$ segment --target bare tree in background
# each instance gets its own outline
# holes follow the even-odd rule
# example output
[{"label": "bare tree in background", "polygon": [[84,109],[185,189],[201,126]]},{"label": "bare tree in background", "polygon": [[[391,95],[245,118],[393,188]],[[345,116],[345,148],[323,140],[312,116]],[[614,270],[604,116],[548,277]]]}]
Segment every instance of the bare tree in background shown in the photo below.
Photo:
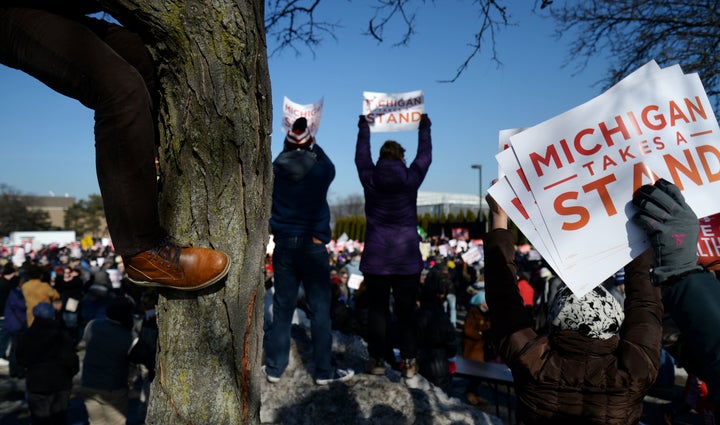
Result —
[{"label": "bare tree in background", "polygon": [[[568,64],[575,64],[580,71],[593,59],[605,60],[611,58],[607,76],[603,82],[606,89],[653,58],[662,66],[680,63],[685,73],[698,72],[717,111],[720,104],[720,69],[716,65],[720,60],[720,4],[717,0],[619,0],[598,0],[554,2],[550,0],[536,0],[526,6],[533,9],[546,9],[556,20],[558,38],[570,32],[577,37],[570,43]],[[266,23],[269,37],[277,42],[279,47],[297,49],[297,44],[303,43],[311,49],[319,44],[325,35],[333,37],[333,30],[340,26],[339,22],[316,22],[314,14],[322,0],[271,0]],[[408,44],[416,32],[416,16],[421,7],[428,4],[436,4],[435,0],[375,0],[368,5],[374,9],[374,14],[368,23],[367,35],[379,42],[388,42],[398,45]],[[496,49],[496,36],[501,30],[513,24],[507,8],[509,0],[469,0],[477,6],[478,18],[474,38],[467,43],[468,53],[457,68],[455,75],[442,81],[455,82],[483,49],[489,53],[492,61],[501,64],[501,58]],[[397,40],[386,41],[386,31],[389,27],[404,29]]]},{"label": "bare tree in background", "polygon": [[338,199],[330,205],[332,217],[336,219],[353,216],[364,216],[364,196],[360,194],[350,194],[342,198]]},{"label": "bare tree in background", "polygon": [[[304,45],[312,50],[326,37],[334,37],[333,31],[342,25],[338,22],[316,21],[316,13],[322,0],[269,0],[267,15],[265,21],[268,38],[274,40],[277,46],[271,53],[290,48],[296,52],[301,52],[297,45]],[[367,35],[380,43],[386,42],[386,30],[391,27],[395,30],[401,28],[402,33],[397,40],[389,41],[396,46],[406,45],[411,42],[416,32],[416,15],[420,7],[430,3],[434,4],[435,0],[375,0],[371,2],[364,2],[375,11],[368,23]],[[489,49],[493,61],[500,63],[499,57],[495,48],[495,37],[500,30],[509,25],[509,16],[504,5],[509,0],[474,0],[478,8],[478,22],[475,35],[468,43],[468,53],[457,69],[455,75],[445,82],[454,82],[466,70],[473,58],[485,48]],[[536,6],[541,0],[533,1]],[[547,0],[540,7],[545,7]]]},{"label": "bare tree in background", "polygon": [[569,61],[577,62],[580,70],[592,60],[610,58],[610,64],[605,82],[607,88],[650,60],[655,59],[662,67],[679,63],[685,73],[697,72],[702,80],[708,95],[714,104],[717,114],[720,103],[720,9],[720,2],[703,0],[672,1],[652,0],[587,0],[582,2],[568,1],[561,6],[556,2],[550,9],[558,23],[557,32],[558,37],[572,30],[578,36],[571,44]]}]

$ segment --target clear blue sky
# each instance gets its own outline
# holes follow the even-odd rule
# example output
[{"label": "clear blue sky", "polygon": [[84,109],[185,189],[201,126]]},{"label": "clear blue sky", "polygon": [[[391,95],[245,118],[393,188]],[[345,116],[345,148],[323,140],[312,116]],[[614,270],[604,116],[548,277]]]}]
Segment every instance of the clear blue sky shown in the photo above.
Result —
[{"label": "clear blue sky", "polygon": [[[289,50],[269,59],[273,97],[272,158],[279,154],[284,136],[280,129],[283,95],[300,104],[312,103],[324,96],[323,116],[317,138],[335,164],[337,176],[330,190],[330,201],[362,192],[354,166],[354,148],[358,116],[362,111],[362,91],[371,91],[396,93],[420,89],[425,91],[426,109],[433,123],[433,162],[421,191],[478,194],[478,171],[470,166],[479,163],[483,165],[483,191],[497,174],[496,158],[498,130],[507,128],[532,126],[591,99],[600,93],[599,81],[606,66],[601,57],[591,62],[589,67],[576,76],[574,66],[563,68],[572,34],[568,34],[559,41],[552,36],[553,20],[531,13],[532,2],[508,2],[513,26],[502,29],[497,36],[497,50],[502,66],[492,62],[490,48],[483,49],[456,83],[438,82],[451,78],[468,53],[479,15],[470,0],[418,3],[416,35],[408,47],[393,47],[392,39],[381,45],[363,34],[374,11],[364,2],[332,1],[321,2],[319,17],[344,25],[336,31],[336,40],[328,36],[321,46],[300,56]],[[74,100],[66,98],[19,71],[0,66],[0,159],[0,180],[25,194],[71,196],[81,199],[99,191],[94,170],[93,113]],[[380,144],[387,139],[395,139],[406,147],[408,159],[415,155],[417,132],[373,133],[373,150],[375,159]]]}]

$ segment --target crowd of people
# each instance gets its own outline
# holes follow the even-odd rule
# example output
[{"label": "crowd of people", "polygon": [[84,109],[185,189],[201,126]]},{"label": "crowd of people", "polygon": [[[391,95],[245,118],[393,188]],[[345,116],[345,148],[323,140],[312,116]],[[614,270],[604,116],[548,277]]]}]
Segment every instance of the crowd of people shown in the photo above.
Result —
[{"label": "crowd of people", "polygon": [[[129,281],[124,273],[122,261],[109,246],[103,247],[99,244],[83,251],[78,243],[67,246],[49,246],[36,251],[15,246],[13,253],[5,246],[1,257],[0,304],[3,313],[0,325],[0,357],[7,365],[10,379],[24,379],[27,393],[25,400],[34,424],[65,424],[73,377],[82,369],[80,390],[91,423],[125,423],[128,412],[129,389],[133,386],[146,397],[150,382],[154,376],[157,329],[154,310],[157,294],[155,289],[136,286]],[[81,366],[78,352],[83,353]]]},{"label": "crowd of people", "polygon": [[[332,354],[332,329],[357,333],[367,341],[369,360],[364,372],[383,376],[389,367],[398,368],[406,380],[420,374],[447,392],[457,351],[458,310],[465,312],[462,355],[480,361],[503,361],[510,366],[515,382],[521,424],[638,423],[644,395],[657,379],[663,357],[663,307],[683,337],[678,359],[707,389],[707,421],[713,421],[720,395],[720,281],[697,265],[695,246],[699,225],[677,187],[663,180],[642,187],[632,201],[638,213],[633,220],[646,231],[653,249],[636,257],[625,269],[625,279],[610,280],[583,297],[577,297],[537,258],[518,256],[507,228],[507,215],[490,199],[494,226],[484,242],[484,264],[467,265],[458,252],[437,249],[423,257],[417,227],[417,193],[432,162],[431,121],[424,113],[418,123],[418,150],[408,165],[403,146],[392,140],[385,141],[376,162],[370,156],[370,120],[364,115],[359,118],[355,162],[364,193],[367,227],[363,252],[345,252],[342,259],[327,250],[331,234],[327,193],[336,169],[310,131],[306,118],[297,119],[283,141],[284,149],[273,162],[274,183],[270,224],[275,246],[267,268],[267,297],[262,372],[270,384],[279,382],[288,364],[292,323],[306,323],[311,331],[315,384],[325,385],[352,380],[355,370],[336,367]],[[130,364],[144,364],[152,380],[155,354],[154,289],[196,291],[223,281],[231,265],[230,257],[218,249],[178,246],[160,224],[156,167],[158,95],[155,65],[140,36],[129,28],[86,16],[101,9],[95,1],[60,2],[40,1],[11,1],[0,7],[0,63],[22,71],[94,110],[97,175],[114,250],[73,251],[71,247],[50,247],[38,252],[4,252],[0,294],[3,312],[0,354],[7,357],[11,377],[27,379],[27,401],[34,423],[64,423],[72,377],[82,368],[82,389],[90,423],[125,423]],[[76,350],[79,343],[86,349],[81,366]]]}]

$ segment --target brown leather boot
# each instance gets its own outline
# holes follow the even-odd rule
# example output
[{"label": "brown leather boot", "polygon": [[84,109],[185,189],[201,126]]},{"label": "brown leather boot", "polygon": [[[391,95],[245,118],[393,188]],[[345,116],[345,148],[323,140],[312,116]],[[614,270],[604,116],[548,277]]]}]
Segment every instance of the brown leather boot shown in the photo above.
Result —
[{"label": "brown leather boot", "polygon": [[138,285],[192,291],[198,290],[209,286],[223,278],[228,272],[230,265],[229,257],[224,252],[206,248],[180,247],[165,239],[152,249],[137,254],[133,256],[123,256],[123,262],[129,280]]}]

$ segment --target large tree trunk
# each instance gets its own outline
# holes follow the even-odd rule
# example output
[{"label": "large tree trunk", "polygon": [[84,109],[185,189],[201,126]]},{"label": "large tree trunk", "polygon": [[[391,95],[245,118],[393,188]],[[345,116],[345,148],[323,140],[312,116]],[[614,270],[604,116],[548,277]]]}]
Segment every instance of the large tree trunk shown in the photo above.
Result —
[{"label": "large tree trunk", "polygon": [[144,37],[157,65],[160,87],[158,130],[161,174],[160,212],[163,225],[182,244],[213,247],[227,252],[233,262],[226,282],[196,293],[162,292],[158,306],[159,344],[156,377],[152,385],[147,424],[246,424],[259,422],[261,339],[262,332],[263,262],[268,234],[269,201],[272,178],[270,158],[271,98],[263,18],[264,0],[194,0],[99,0],[123,24],[138,31]]}]

